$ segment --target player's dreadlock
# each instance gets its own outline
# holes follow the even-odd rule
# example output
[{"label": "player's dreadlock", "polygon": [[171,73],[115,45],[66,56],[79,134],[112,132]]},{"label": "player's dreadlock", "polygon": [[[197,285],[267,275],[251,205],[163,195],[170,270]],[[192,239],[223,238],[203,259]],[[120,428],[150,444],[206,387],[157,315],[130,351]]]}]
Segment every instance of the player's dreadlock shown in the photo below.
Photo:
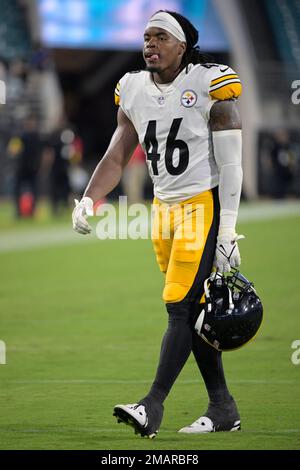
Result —
[{"label": "player's dreadlock", "polygon": [[190,21],[179,13],[167,10],[158,10],[161,12],[165,12],[169,14],[175,18],[178,22],[182,28],[185,34],[187,43],[186,42],[187,47],[182,59],[182,68],[186,67],[190,63],[196,64],[200,63],[201,64],[207,63],[213,61],[212,57],[202,53],[197,45],[199,35],[197,30]]}]

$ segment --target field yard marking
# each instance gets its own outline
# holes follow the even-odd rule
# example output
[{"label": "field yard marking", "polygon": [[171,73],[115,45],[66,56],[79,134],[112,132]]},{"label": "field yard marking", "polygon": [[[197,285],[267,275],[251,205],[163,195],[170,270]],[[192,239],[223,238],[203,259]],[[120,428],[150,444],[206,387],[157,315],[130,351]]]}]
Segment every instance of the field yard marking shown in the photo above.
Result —
[{"label": "field yard marking", "polygon": [[262,202],[246,204],[242,204],[239,210],[238,222],[244,222],[266,220],[270,220],[285,217],[292,215],[300,215],[300,206],[299,201],[276,201],[272,202]]},{"label": "field yard marking", "polygon": [[[73,231],[70,220],[70,226],[56,227],[52,226],[47,228],[43,227],[24,230],[18,228],[0,234],[0,252],[11,252],[35,249],[48,246],[94,242],[98,241],[94,229],[92,234],[87,237],[81,236]],[[243,222],[275,219],[295,215],[300,215],[300,205],[298,201],[277,201],[275,202],[269,202],[253,203],[242,205],[240,209],[238,221]],[[145,218],[145,225],[149,220]]]},{"label": "field yard marking", "polygon": [[[71,227],[52,227],[50,228],[41,228],[33,230],[19,231],[10,231],[0,235],[0,252],[10,252],[28,250],[38,248],[58,245],[82,243],[84,240],[86,243],[87,238],[75,233]],[[94,233],[94,235],[87,240],[89,241],[98,241]]]},{"label": "field yard marking", "polygon": [[[67,380],[63,379],[43,379],[21,380],[8,380],[2,379],[2,383],[21,385],[34,384],[68,384],[89,385],[98,384],[107,385],[130,384],[148,384],[152,382],[152,379],[146,380],[141,380],[99,379],[71,379]],[[291,385],[296,384],[300,385],[299,381],[295,380],[271,380],[249,379],[228,379],[228,382],[232,383],[241,384],[258,384],[267,385],[265,384],[284,385],[289,384]],[[200,380],[199,376],[199,380],[182,380],[177,382],[177,385],[184,385],[199,384]]]},{"label": "field yard marking", "polygon": [[[60,427],[58,428],[54,426],[53,428],[40,428],[36,429],[32,428],[26,429],[15,429],[7,427],[0,427],[0,433],[6,433],[10,432],[15,433],[121,433],[130,433],[130,429],[128,430],[125,426],[119,427],[115,426],[114,428],[77,428]],[[300,429],[290,429],[274,430],[266,429],[262,430],[248,429],[243,429],[243,434],[278,434],[278,438],[282,434],[290,434],[299,433]],[[177,433],[176,427],[175,429],[160,429],[159,435],[164,434],[172,434]]]}]

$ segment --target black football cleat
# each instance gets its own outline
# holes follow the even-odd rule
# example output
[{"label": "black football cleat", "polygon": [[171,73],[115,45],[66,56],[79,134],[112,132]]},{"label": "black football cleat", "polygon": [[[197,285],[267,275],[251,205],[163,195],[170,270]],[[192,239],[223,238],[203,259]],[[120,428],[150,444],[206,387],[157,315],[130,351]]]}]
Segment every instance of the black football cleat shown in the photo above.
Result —
[{"label": "black football cleat", "polygon": [[158,432],[159,427],[161,423],[163,415],[164,406],[160,404],[156,404],[151,407],[151,410],[148,405],[144,405],[141,401],[141,403],[130,404],[124,405],[120,404],[115,406],[113,414],[117,419],[118,423],[122,422],[134,428],[135,434],[139,434],[143,437],[151,439],[155,438]]},{"label": "black football cleat", "polygon": [[228,402],[223,404],[210,404],[206,413],[190,425],[182,428],[177,432],[184,433],[190,433],[197,434],[213,432],[218,432],[229,431],[229,432],[241,430],[241,423],[239,414],[235,403],[233,399]]}]

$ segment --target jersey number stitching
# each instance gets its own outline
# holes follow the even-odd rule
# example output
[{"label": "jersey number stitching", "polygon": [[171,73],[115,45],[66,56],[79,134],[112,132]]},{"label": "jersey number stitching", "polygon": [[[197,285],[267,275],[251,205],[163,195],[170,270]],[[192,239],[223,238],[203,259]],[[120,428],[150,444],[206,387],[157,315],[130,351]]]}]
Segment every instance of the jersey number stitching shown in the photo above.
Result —
[{"label": "jersey number stitching", "polygon": [[[172,123],[170,131],[167,138],[165,157],[165,163],[168,173],[175,176],[183,173],[188,166],[189,160],[189,152],[188,145],[182,140],[176,138],[181,123],[183,118],[175,118]],[[157,176],[159,173],[157,164],[160,159],[160,155],[158,152],[158,144],[156,136],[156,126],[157,122],[154,120],[150,120],[148,124],[144,140],[147,154],[147,158],[151,163],[153,174]],[[173,159],[173,154],[176,149],[179,149],[179,161],[177,166],[174,166]]]}]

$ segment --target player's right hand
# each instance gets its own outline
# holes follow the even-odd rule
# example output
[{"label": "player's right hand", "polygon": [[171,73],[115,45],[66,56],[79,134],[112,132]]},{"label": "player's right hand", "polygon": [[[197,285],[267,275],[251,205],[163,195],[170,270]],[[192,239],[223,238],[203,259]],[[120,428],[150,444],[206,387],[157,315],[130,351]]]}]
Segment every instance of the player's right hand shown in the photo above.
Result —
[{"label": "player's right hand", "polygon": [[92,230],[91,226],[87,223],[87,217],[93,215],[93,200],[88,197],[83,197],[80,202],[75,199],[75,207],[72,214],[73,228],[75,231],[81,234],[90,234]]}]

